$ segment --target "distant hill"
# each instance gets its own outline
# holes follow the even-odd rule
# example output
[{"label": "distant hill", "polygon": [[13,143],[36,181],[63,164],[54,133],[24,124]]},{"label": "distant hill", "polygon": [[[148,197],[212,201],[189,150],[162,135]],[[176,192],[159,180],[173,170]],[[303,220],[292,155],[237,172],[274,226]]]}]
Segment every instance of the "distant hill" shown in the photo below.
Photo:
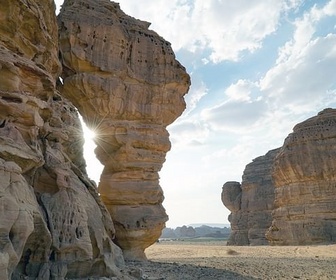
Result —
[{"label": "distant hill", "polygon": [[201,237],[224,238],[228,238],[231,232],[231,231],[230,227],[226,227],[221,225],[219,227],[215,226],[214,227],[206,225],[196,226],[194,227],[190,225],[189,226],[183,225],[185,226],[174,228],[176,229],[169,228],[165,228],[162,232],[162,234],[160,238],[194,238]]},{"label": "distant hill", "polygon": [[191,226],[195,228],[197,227],[206,226],[218,228],[230,228],[230,224],[214,223],[193,223],[195,224],[190,224],[187,226]]}]

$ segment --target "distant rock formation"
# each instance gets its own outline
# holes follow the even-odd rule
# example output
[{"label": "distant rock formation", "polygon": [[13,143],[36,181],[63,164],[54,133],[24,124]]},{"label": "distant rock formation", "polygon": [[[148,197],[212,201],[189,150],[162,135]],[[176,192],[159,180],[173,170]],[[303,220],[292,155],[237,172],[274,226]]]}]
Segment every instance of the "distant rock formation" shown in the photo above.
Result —
[{"label": "distant rock formation", "polygon": [[226,182],[223,187],[222,192],[222,202],[231,212],[229,219],[231,226],[231,234],[227,245],[267,245],[268,243],[265,234],[271,224],[272,220],[271,214],[274,207],[274,185],[272,179],[272,165],[275,157],[280,149],[275,149],[262,156],[255,159],[245,167],[241,185],[239,182]]},{"label": "distant rock formation", "polygon": [[273,175],[275,186],[275,209],[273,213],[273,220],[272,225],[267,233],[267,237],[272,245],[296,245],[313,244],[336,243],[336,237],[336,118],[336,109],[325,109],[316,116],[309,119],[295,126],[292,133],[287,137],[279,153],[276,158],[274,165]]},{"label": "distant rock formation", "polygon": [[188,226],[188,227],[184,225],[185,226],[174,228],[176,229],[170,228],[165,228],[162,232],[162,234],[160,238],[172,239],[179,238],[197,238],[202,237],[202,238],[206,237],[211,238],[228,238],[231,232],[230,228],[224,227],[225,228],[219,227],[213,227],[204,225],[200,226],[192,227],[194,226]]},{"label": "distant rock formation", "polygon": [[190,84],[190,79],[183,66],[176,60],[170,44],[148,28],[150,24],[128,16],[121,11],[118,4],[105,0],[80,0],[76,1],[65,1],[58,19],[60,36],[60,50],[63,67],[62,77],[64,82],[61,93],[75,104],[87,125],[96,132],[97,136],[95,140],[97,144],[96,155],[105,167],[100,179],[99,192],[112,217],[116,230],[116,242],[123,250],[126,259],[145,259],[144,250],[158,239],[168,218],[162,205],[163,193],[159,183],[159,172],[165,159],[165,155],[170,149],[169,135],[166,129],[185,109],[185,103],[183,97],[187,92]]},{"label": "distant rock formation", "polygon": [[336,243],[336,175],[336,109],[325,109],[317,115],[295,126],[292,133],[288,136],[280,149],[270,151],[264,156],[256,159],[245,168],[242,185],[237,182],[228,182],[223,185],[222,200],[225,206],[232,212],[229,217],[231,223],[232,231],[228,245],[254,245],[267,244],[267,240],[272,245],[303,245]]}]

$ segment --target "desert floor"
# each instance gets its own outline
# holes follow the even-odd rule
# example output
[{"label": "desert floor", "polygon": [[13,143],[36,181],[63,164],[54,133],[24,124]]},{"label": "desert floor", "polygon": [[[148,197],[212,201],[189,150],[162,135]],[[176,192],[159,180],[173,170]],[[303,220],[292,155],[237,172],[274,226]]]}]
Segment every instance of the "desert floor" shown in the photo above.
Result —
[{"label": "desert floor", "polygon": [[246,280],[259,279],[336,279],[336,245],[314,246],[288,246],[284,247],[268,246],[243,247],[239,246],[227,246],[225,241],[199,241],[166,241],[155,244],[148,248],[146,252],[149,261],[145,263],[131,262],[127,264],[136,269],[141,269],[142,275],[141,279],[189,280],[194,279],[242,279]]}]

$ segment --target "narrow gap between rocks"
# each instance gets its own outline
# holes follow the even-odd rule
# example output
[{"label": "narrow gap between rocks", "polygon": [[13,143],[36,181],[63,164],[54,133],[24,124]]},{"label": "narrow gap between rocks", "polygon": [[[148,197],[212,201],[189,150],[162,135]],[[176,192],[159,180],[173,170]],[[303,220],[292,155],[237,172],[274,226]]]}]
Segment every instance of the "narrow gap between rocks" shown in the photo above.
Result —
[{"label": "narrow gap between rocks", "polygon": [[84,137],[85,141],[83,149],[84,149],[84,158],[86,162],[86,169],[89,177],[96,182],[97,186],[99,182],[101,173],[102,173],[104,167],[96,157],[94,151],[97,145],[96,145],[94,141],[95,133],[87,127],[81,116],[80,117],[80,118],[82,125]]}]

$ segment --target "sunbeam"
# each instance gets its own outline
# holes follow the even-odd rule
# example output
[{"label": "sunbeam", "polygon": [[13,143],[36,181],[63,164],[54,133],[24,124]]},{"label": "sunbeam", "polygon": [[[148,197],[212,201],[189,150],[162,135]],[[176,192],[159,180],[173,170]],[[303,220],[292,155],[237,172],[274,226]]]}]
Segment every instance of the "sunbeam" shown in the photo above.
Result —
[{"label": "sunbeam", "polygon": [[103,168],[103,166],[96,157],[94,150],[97,146],[94,142],[96,135],[95,131],[88,128],[81,117],[80,118],[82,124],[84,137],[85,141],[84,146],[84,156],[86,163],[87,167],[86,167],[89,177],[93,180],[98,184]]}]

